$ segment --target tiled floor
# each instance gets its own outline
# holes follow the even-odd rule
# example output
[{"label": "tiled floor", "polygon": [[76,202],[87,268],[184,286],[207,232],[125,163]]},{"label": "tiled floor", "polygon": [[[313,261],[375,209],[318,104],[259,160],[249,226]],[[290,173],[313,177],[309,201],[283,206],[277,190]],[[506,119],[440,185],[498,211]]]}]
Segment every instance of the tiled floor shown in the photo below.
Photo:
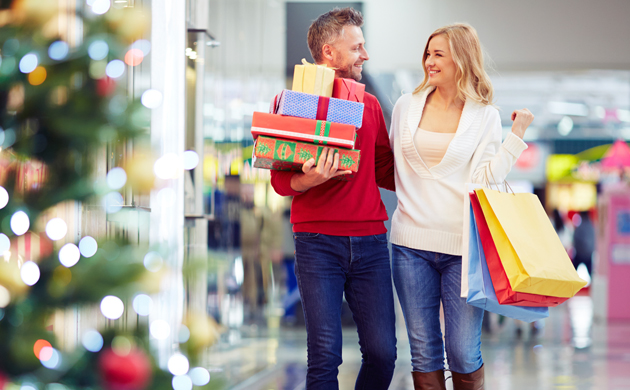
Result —
[{"label": "tiled floor", "polygon": [[[529,325],[507,319],[499,322],[497,317],[489,316],[488,331],[484,332],[482,340],[482,351],[486,369],[486,389],[492,390],[555,389],[598,389],[615,390],[630,389],[630,323],[593,323],[592,318],[592,302],[589,296],[577,296],[564,305],[550,310],[550,317],[538,331],[532,331]],[[212,383],[216,389],[253,390],[290,390],[305,388],[306,362],[305,332],[301,329],[288,329],[271,326],[260,330],[245,329],[260,336],[240,338],[242,333],[236,331],[231,335],[232,342],[217,346],[208,356],[207,364],[213,371]],[[360,366],[360,357],[356,332],[348,327],[344,334],[343,362],[339,375],[340,389],[352,389]],[[412,389],[409,347],[403,323],[399,321],[397,366],[390,389]]]}]

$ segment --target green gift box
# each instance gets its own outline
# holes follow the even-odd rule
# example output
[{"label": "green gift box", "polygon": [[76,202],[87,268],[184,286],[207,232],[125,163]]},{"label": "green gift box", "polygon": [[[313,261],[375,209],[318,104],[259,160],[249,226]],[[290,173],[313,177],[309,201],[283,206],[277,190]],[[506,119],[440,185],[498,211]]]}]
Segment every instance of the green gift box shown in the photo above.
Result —
[{"label": "green gift box", "polygon": [[[280,139],[263,136],[259,136],[255,142],[253,152],[253,166],[259,168],[277,170],[285,170],[302,171],[302,165],[311,158],[315,158],[316,164],[325,146],[317,145],[310,143]],[[335,152],[339,154],[339,169],[342,170],[358,171],[360,156],[360,151],[352,149],[334,148]]]}]

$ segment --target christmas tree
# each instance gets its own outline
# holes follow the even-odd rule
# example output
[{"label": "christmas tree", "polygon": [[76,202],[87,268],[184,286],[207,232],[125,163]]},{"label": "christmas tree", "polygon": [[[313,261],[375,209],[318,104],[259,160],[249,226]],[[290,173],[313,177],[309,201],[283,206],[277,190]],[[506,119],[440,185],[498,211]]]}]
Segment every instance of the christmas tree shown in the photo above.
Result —
[{"label": "christmas tree", "polygon": [[[83,38],[70,42],[62,37],[54,27],[61,14],[56,1],[23,0],[11,2],[2,0],[0,4],[0,375],[0,390],[61,390],[81,388],[115,390],[158,389],[190,390],[194,386],[214,387],[207,370],[194,366],[198,352],[215,340],[214,322],[206,316],[191,316],[179,349],[190,354],[177,353],[169,359],[168,371],[160,369],[149,352],[149,323],[140,319],[147,316],[161,276],[167,270],[161,259],[163,248],[153,248],[151,252],[132,244],[124,237],[82,237],[75,242],[67,238],[68,222],[60,218],[48,218],[49,211],[64,202],[78,201],[96,204],[101,197],[106,212],[119,206],[115,201],[126,188],[145,192],[153,186],[151,151],[138,151],[135,158],[110,170],[106,178],[95,178],[94,165],[99,151],[146,137],[152,103],[150,97],[160,93],[152,90],[140,100],[129,99],[124,86],[119,85],[126,68],[139,64],[145,55],[146,41],[138,40],[147,24],[148,16],[137,9],[73,10],[84,32]],[[62,310],[89,308],[97,305],[112,325],[103,329],[92,329],[79,336],[78,344],[58,342],[51,319]],[[130,309],[123,304],[132,300],[139,326],[119,326],[114,322]],[[39,243],[39,252],[17,255],[15,248],[25,241]]]}]

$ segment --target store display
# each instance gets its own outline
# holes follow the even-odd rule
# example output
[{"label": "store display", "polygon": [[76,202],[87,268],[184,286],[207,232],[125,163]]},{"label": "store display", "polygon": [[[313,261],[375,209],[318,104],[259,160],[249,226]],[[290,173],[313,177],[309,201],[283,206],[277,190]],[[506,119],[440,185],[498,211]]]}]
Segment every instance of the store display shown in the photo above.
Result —
[{"label": "store display", "polygon": [[284,90],[276,100],[274,113],[287,116],[321,120],[335,123],[348,124],[360,128],[362,123],[364,104],[356,102],[322,96],[318,96],[306,93]]},{"label": "store display", "polygon": [[356,82],[355,80],[343,78],[338,78],[334,80],[332,97],[334,98],[347,100],[349,101],[358,102],[362,103],[364,98],[365,89],[365,85]]},{"label": "store display", "polygon": [[335,71],[325,65],[318,65],[309,63],[304,59],[302,59],[302,65],[295,65],[292,90],[297,92],[301,92],[329,97],[332,96]]},{"label": "store display", "polygon": [[354,148],[356,133],[356,128],[352,125],[328,122],[319,120],[300,118],[258,112],[254,112],[252,120],[252,125],[251,132],[254,139],[261,135],[281,138],[313,143],[326,146],[334,146],[348,148]]}]

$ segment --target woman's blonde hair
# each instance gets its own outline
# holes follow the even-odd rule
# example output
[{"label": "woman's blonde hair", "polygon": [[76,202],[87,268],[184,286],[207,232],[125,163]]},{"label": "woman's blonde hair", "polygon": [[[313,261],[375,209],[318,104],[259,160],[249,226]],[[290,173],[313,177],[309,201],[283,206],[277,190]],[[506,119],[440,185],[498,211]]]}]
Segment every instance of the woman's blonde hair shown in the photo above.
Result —
[{"label": "woman's blonde hair", "polygon": [[423,82],[415,89],[414,94],[422,91],[428,88],[429,77],[426,64],[427,53],[430,41],[435,37],[439,35],[444,35],[448,42],[452,56],[457,69],[456,76],[458,91],[458,97],[464,101],[469,99],[476,102],[486,105],[493,105],[493,88],[489,77],[484,68],[484,62],[482,48],[476,30],[470,25],[463,23],[458,23],[442,27],[433,32],[429,38],[426,45],[423,56],[422,65],[425,76]]}]

